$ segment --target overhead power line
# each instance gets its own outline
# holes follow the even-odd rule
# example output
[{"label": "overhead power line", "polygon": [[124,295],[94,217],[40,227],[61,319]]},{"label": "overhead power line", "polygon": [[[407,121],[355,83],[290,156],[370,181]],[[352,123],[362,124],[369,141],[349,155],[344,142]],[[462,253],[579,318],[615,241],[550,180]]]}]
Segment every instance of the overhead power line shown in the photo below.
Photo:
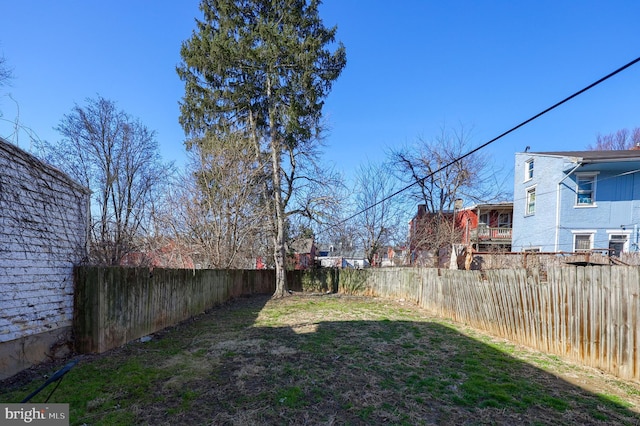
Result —
[{"label": "overhead power line", "polygon": [[419,184],[427,179],[469,156],[470,156],[493,143],[560,106],[614,76],[637,63],[640,62],[640,57],[631,61],[569,96],[551,106],[486,142],[460,156],[420,179],[402,188],[373,204],[359,211],[345,219],[325,229],[330,229],[346,222],[375,207],[406,191],[414,186]]}]

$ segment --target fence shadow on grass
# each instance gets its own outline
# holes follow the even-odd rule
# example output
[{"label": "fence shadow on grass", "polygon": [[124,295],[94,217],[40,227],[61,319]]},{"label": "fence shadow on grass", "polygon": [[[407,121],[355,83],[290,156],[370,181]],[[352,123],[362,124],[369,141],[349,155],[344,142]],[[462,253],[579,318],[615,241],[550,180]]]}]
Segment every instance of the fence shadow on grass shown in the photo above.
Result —
[{"label": "fence shadow on grass", "polygon": [[[291,327],[253,329],[248,339],[252,344],[227,356],[218,354],[225,361],[215,382],[223,385],[215,398],[225,409],[209,414],[221,423],[247,423],[332,424],[505,424],[623,424],[640,422],[640,415],[628,409],[624,401],[616,397],[596,394],[513,357],[491,344],[475,340],[439,322],[383,321],[344,321],[301,324]],[[231,401],[252,401],[246,404],[238,404]],[[548,357],[549,362],[559,362],[552,357]]]},{"label": "fence shadow on grass", "polygon": [[[629,409],[628,401],[600,389],[596,392],[577,386],[511,355],[515,347],[472,338],[441,322],[394,320],[389,319],[344,321],[345,315],[357,317],[359,309],[346,302],[340,312],[313,314],[315,299],[291,306],[285,302],[285,309],[271,316],[268,305],[257,324],[233,335],[224,337],[207,347],[206,359],[214,366],[208,374],[186,385],[200,395],[207,396],[189,402],[188,414],[199,413],[196,422],[219,424],[457,424],[624,424],[640,422],[640,415]],[[539,354],[539,361],[579,378],[588,371],[562,363],[557,357]],[[142,422],[154,423],[160,417],[138,418]],[[284,321],[294,321],[290,326],[279,325]]]}]

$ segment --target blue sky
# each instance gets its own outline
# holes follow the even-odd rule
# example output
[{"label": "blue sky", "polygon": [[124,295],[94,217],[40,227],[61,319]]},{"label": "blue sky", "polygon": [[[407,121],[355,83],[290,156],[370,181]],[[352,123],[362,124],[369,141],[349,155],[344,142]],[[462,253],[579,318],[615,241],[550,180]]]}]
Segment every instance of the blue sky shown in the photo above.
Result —
[{"label": "blue sky", "polygon": [[[471,146],[480,145],[640,55],[640,2],[634,1],[384,1],[326,0],[319,9],[326,25],[338,25],[338,37],[346,46],[348,63],[327,100],[324,111],[327,124],[325,158],[348,176],[362,162],[383,160],[388,149],[434,137],[443,126],[473,128]],[[0,135],[30,150],[30,134],[46,141],[60,138],[54,128],[73,105],[100,94],[156,131],[163,158],[184,162],[183,132],[178,123],[178,104],[184,89],[175,72],[181,42],[189,37],[200,14],[197,0],[154,1],[132,0],[89,1],[79,0],[27,0],[3,3],[0,49],[15,77],[10,87],[0,88]],[[640,63],[489,147],[485,151],[509,181],[515,153],[530,145],[532,151],[581,150],[594,141],[597,135],[640,126]],[[23,130],[15,132],[16,118]]]}]

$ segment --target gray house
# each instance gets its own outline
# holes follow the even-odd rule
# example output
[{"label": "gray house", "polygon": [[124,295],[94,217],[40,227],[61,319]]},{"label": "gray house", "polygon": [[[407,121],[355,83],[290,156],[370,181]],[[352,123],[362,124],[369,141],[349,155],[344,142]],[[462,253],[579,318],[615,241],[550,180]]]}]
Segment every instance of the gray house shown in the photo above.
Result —
[{"label": "gray house", "polygon": [[39,160],[30,154],[0,138],[0,380],[42,361],[66,355],[70,350],[74,295],[73,268],[87,257],[89,203],[90,191],[76,183],[63,173]]},{"label": "gray house", "polygon": [[614,151],[522,152],[515,154],[514,202],[512,251],[577,252],[600,250],[615,255],[624,252],[638,251],[638,227],[640,223],[640,150],[620,150]]}]

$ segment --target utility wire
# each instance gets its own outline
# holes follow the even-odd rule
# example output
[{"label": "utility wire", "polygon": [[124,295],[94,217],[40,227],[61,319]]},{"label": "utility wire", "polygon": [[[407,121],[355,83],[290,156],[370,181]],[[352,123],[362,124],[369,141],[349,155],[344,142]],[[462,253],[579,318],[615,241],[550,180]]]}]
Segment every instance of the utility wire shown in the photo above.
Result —
[{"label": "utility wire", "polygon": [[438,169],[389,195],[381,200],[361,210],[341,221],[328,227],[324,231],[340,225],[381,204],[417,185],[423,182],[427,179],[436,174],[493,143],[558,107],[616,75],[640,61],[640,56],[580,90],[524,121],[492,139],[451,161]]}]

